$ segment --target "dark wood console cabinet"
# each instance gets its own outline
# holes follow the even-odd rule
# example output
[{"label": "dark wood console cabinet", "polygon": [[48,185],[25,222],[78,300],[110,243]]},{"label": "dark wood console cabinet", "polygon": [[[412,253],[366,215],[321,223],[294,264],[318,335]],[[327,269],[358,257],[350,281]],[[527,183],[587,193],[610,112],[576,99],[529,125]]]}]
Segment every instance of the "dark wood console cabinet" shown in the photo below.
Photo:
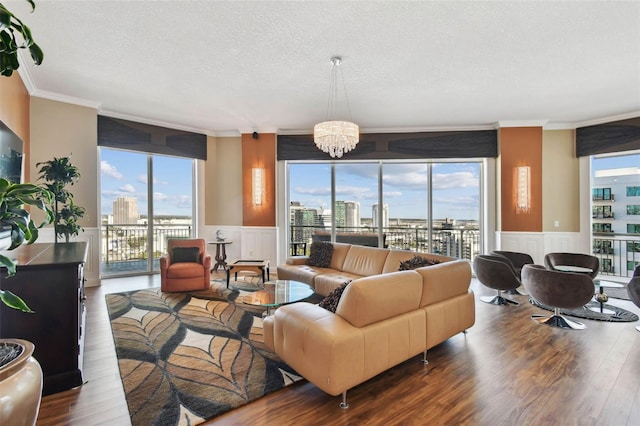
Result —
[{"label": "dark wood console cabinet", "polygon": [[17,274],[13,277],[7,278],[6,268],[0,269],[0,288],[11,291],[21,297],[35,313],[29,314],[12,309],[0,303],[0,338],[21,338],[33,342],[35,346],[34,356],[39,362],[44,372],[43,395],[60,392],[83,384],[82,364],[84,337],[84,282],[83,269],[87,255],[87,245],[83,242],[52,244],[37,243],[30,245],[24,245],[12,251],[6,251],[2,253],[18,261]]}]

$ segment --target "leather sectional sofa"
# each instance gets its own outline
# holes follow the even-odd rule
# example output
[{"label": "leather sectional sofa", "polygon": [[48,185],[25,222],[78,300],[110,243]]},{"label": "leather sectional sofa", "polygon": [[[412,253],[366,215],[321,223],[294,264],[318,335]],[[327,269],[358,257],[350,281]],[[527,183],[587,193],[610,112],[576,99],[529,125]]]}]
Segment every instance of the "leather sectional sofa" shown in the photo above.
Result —
[{"label": "leather sectional sofa", "polygon": [[[438,257],[443,263],[405,271],[397,271],[398,257],[407,256],[405,252],[364,247],[371,256],[350,260],[340,247],[333,254],[344,259],[345,269],[326,271],[333,279],[322,279],[324,272],[305,268],[292,269],[288,266],[278,270],[279,278],[283,278],[280,271],[287,271],[286,277],[305,278],[324,292],[331,287],[330,283],[343,282],[345,278],[354,279],[345,289],[334,313],[310,303],[300,302],[278,308],[275,314],[264,319],[264,343],[303,377],[331,396],[342,394],[341,407],[347,408],[346,394],[349,389],[422,352],[425,364],[427,350],[449,338],[472,327],[475,321],[475,305],[473,293],[469,288],[471,277],[471,267],[468,261]],[[375,270],[379,273],[354,278],[355,271],[365,272]],[[360,254],[363,247],[353,246],[345,248]],[[380,250],[374,254],[367,250]],[[391,272],[392,263],[396,272]]]},{"label": "leather sectional sofa", "polygon": [[398,271],[401,263],[410,259],[417,255],[440,262],[449,262],[456,258],[426,253],[419,253],[403,250],[395,250],[340,243],[333,243],[333,252],[330,265],[326,268],[308,265],[309,256],[293,256],[288,258],[285,264],[276,266],[278,279],[299,281],[310,285],[316,293],[325,296],[346,281],[363,277]]}]

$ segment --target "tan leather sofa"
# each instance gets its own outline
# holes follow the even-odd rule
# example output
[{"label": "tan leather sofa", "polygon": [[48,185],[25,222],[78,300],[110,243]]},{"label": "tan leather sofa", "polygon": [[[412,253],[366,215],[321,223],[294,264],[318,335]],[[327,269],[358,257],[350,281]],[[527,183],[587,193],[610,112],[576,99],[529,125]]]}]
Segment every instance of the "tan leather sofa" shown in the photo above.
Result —
[{"label": "tan leather sofa", "polygon": [[409,271],[390,272],[356,279],[347,286],[334,313],[306,301],[277,308],[275,314],[264,319],[264,342],[284,361],[317,387],[331,395],[342,395],[342,407],[347,408],[346,394],[349,389],[420,353],[425,363],[427,350],[458,333],[470,328],[475,323],[475,308],[473,292],[469,288],[471,277],[471,266],[466,260],[454,260]]},{"label": "tan leather sofa", "polygon": [[346,281],[363,277],[398,271],[401,262],[411,259],[414,255],[418,255],[443,262],[455,260],[455,258],[427,253],[418,253],[410,251],[385,249],[340,243],[333,243],[333,254],[329,268],[324,268],[308,265],[309,256],[294,256],[287,259],[285,264],[278,265],[277,270],[278,279],[299,281],[310,285],[316,293],[325,296]]}]

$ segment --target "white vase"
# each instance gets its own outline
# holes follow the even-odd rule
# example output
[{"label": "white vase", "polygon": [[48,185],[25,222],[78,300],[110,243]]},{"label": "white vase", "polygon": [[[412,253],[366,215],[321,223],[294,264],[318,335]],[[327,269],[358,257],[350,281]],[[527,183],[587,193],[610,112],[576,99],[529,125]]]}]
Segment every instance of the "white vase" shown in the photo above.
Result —
[{"label": "white vase", "polygon": [[35,425],[39,410],[41,398],[43,376],[41,366],[33,356],[34,346],[31,342],[19,339],[0,339],[0,343],[10,343],[19,345],[23,347],[22,353],[15,359],[0,368],[0,425],[31,426]]}]

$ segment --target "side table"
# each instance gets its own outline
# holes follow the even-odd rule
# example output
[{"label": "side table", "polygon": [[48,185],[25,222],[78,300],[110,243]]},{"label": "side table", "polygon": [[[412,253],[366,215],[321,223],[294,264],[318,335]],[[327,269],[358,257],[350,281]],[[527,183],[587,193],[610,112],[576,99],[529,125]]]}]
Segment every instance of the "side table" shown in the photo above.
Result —
[{"label": "side table", "polygon": [[208,242],[208,244],[216,244],[216,250],[215,259],[216,263],[212,266],[211,272],[216,271],[220,266],[225,271],[227,267],[226,258],[227,258],[226,253],[226,245],[232,244],[232,241],[224,240],[218,241]]}]

